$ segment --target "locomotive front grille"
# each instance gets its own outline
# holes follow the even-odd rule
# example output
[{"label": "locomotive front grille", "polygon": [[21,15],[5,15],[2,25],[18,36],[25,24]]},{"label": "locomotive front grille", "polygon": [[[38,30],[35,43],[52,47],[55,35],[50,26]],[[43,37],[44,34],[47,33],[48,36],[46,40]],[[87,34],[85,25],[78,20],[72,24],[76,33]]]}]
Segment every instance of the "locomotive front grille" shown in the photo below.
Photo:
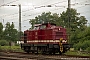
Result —
[{"label": "locomotive front grille", "polygon": [[56,32],[56,39],[64,38],[63,37],[63,32]]}]

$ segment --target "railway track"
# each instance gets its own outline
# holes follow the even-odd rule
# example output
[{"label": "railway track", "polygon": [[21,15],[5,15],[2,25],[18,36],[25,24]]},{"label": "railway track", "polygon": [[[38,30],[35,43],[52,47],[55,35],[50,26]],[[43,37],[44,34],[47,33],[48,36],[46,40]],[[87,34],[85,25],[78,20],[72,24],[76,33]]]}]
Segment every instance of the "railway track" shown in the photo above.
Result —
[{"label": "railway track", "polygon": [[90,60],[90,57],[84,56],[85,57],[81,56],[77,56],[67,55],[45,55],[37,54],[33,54],[19,53],[10,53],[0,52],[0,60]]}]

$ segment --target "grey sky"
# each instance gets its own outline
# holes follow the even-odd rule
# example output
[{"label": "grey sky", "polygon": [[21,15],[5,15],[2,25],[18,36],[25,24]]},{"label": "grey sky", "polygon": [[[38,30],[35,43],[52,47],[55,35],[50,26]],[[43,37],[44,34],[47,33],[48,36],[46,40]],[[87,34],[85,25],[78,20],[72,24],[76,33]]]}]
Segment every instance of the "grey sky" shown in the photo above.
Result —
[{"label": "grey sky", "polygon": [[[16,28],[18,29],[18,23],[19,25],[18,21],[19,17],[18,19],[18,8],[20,7],[16,6],[12,7],[14,6],[1,6],[5,4],[8,5],[13,5],[11,4],[16,5],[21,4],[22,10],[22,19],[21,17],[22,21],[22,31],[26,30],[26,29],[30,28],[31,25],[29,23],[29,19],[35,18],[34,17],[39,15],[43,12],[49,12],[49,11],[53,13],[58,13],[59,14],[63,11],[65,11],[68,6],[67,1],[69,0],[0,0],[0,22],[2,22],[5,26],[6,22],[14,22]],[[90,22],[90,0],[71,0],[71,7],[76,9],[78,13],[79,11],[80,15],[81,17],[82,15],[85,16],[88,21],[89,24]],[[34,7],[47,6],[48,5],[52,5],[54,7],[46,7],[36,8]],[[54,6],[59,6],[57,7]]]}]

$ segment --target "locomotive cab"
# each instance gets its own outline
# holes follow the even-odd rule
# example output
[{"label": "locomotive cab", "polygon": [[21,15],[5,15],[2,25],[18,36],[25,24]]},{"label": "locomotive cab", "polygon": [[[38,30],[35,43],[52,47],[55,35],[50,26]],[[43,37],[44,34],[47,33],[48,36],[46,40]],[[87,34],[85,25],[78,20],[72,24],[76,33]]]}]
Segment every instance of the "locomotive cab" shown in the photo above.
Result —
[{"label": "locomotive cab", "polygon": [[52,28],[50,27],[55,27],[56,25],[57,24],[49,23],[44,23],[42,24],[35,24],[34,26],[34,30],[43,29]]}]

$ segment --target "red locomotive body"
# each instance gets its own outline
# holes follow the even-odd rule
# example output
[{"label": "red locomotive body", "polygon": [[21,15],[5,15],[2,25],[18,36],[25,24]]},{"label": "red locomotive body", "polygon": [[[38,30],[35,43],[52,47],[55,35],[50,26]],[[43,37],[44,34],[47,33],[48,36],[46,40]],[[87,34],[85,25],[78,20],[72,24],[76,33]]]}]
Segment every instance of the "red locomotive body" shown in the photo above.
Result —
[{"label": "red locomotive body", "polygon": [[44,24],[35,25],[35,26],[33,30],[28,30],[24,31],[24,43],[21,44],[21,48],[25,51],[29,53],[29,52],[36,53],[40,52],[41,51],[43,53],[52,53],[50,54],[54,53],[58,53],[56,52],[62,53],[67,51],[70,47],[67,40],[69,40],[67,38],[66,29],[58,26],[55,25],[57,24],[47,23],[42,23]]}]

